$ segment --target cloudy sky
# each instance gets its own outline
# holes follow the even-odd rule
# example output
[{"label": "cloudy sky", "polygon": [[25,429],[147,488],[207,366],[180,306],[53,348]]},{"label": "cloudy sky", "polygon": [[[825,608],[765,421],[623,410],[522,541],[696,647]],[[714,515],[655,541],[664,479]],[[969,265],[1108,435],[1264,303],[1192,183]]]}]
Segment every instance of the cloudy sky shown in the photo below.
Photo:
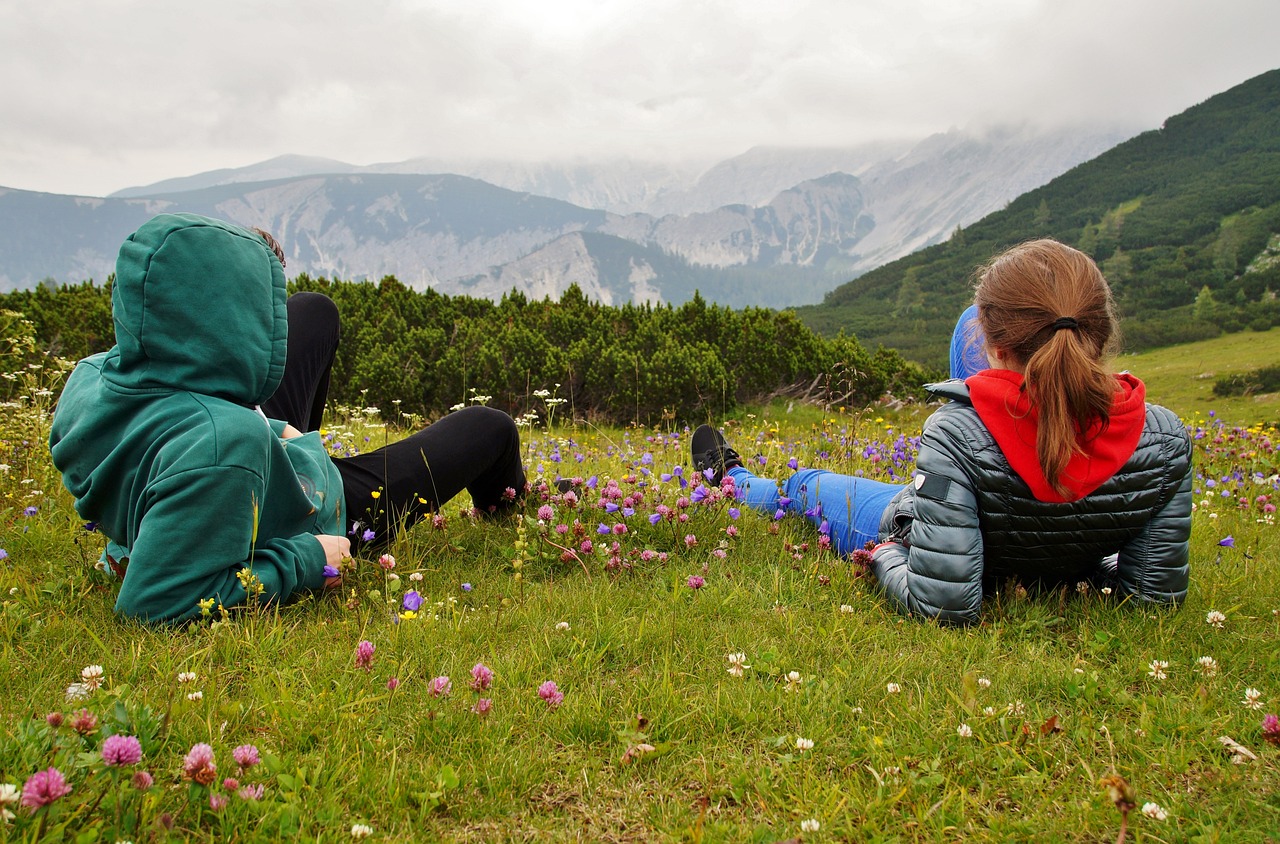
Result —
[{"label": "cloudy sky", "polygon": [[0,186],[88,195],[292,153],[330,157],[356,164],[434,157],[695,159],[729,157],[756,145],[831,146],[1001,123],[1104,124],[1136,129],[1155,127],[1166,117],[1279,64],[1280,1],[1274,0],[594,0],[230,0],[200,4],[165,0],[3,0],[0,17]]}]

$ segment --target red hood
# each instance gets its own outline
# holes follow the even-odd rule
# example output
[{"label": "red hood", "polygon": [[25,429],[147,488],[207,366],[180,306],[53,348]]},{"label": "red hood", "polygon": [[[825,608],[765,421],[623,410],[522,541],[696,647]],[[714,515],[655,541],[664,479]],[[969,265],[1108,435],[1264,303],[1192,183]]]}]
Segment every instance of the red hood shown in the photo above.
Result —
[{"label": "red hood", "polygon": [[1046,478],[1039,462],[1036,449],[1038,413],[1032,408],[1022,387],[1023,375],[1012,371],[988,369],[965,379],[973,406],[1017,475],[1026,482],[1037,500],[1058,503],[1083,498],[1095,490],[1121,468],[1134,452],[1145,424],[1145,385],[1128,373],[1116,375],[1117,388],[1107,426],[1096,421],[1077,442],[1081,451],[1072,456],[1059,480],[1069,491],[1066,497],[1056,492]]}]

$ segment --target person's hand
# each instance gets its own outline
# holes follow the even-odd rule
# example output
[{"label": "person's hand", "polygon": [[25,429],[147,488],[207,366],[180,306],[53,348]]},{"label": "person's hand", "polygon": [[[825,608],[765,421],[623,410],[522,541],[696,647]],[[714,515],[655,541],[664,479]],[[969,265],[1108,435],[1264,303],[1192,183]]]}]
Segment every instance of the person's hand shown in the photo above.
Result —
[{"label": "person's hand", "polygon": [[[325,550],[326,565],[331,566],[335,569],[339,569],[342,563],[350,558],[350,539],[340,536],[319,534],[315,536]],[[342,576],[340,574],[334,577],[326,577],[325,582],[325,588],[328,589],[340,586],[342,582]]]},{"label": "person's hand", "polygon": [[280,436],[283,439],[290,439],[303,436],[302,432],[291,425],[286,423],[284,428]]}]

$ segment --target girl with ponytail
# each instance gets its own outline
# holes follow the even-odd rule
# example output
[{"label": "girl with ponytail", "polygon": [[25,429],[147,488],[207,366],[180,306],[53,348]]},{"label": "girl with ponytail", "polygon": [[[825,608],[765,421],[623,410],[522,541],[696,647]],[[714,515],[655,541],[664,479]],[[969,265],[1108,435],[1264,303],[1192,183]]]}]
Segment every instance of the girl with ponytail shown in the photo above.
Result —
[{"label": "girl with ponytail", "polygon": [[905,487],[819,470],[799,470],[781,486],[751,474],[717,431],[702,425],[693,437],[694,463],[749,504],[767,512],[802,512],[829,531],[835,550],[846,554],[872,544],[872,568],[889,597],[901,611],[961,625],[978,621],[982,598],[1008,580],[1048,587],[1087,581],[1140,601],[1176,604],[1185,597],[1189,578],[1188,553],[1191,504],[1191,445],[1185,427],[1172,411],[1145,402],[1145,385],[1131,374],[1111,372],[1107,364],[1117,345],[1117,323],[1108,283],[1089,256],[1054,240],[1035,240],[1004,251],[979,272],[974,305],[962,316],[952,343],[952,380],[928,386],[930,392],[949,401],[925,422],[914,481]]}]

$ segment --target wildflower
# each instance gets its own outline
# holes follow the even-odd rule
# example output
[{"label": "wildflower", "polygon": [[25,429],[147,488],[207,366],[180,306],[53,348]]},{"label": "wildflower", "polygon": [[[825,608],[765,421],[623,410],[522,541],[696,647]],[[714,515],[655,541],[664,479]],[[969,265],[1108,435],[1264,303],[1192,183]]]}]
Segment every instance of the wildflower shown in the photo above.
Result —
[{"label": "wildflower", "polygon": [[112,735],[105,740],[101,749],[101,753],[104,763],[109,766],[117,766],[134,765],[141,761],[142,755],[142,749],[138,737],[121,735]]},{"label": "wildflower", "polygon": [[35,515],[38,513],[38,509],[35,505],[24,508],[22,512],[24,517],[30,517]]},{"label": "wildflower", "polygon": [[992,683],[988,678],[984,677],[977,678],[977,684],[980,688],[984,689],[988,689],[991,687]]},{"label": "wildflower", "polygon": [[800,827],[802,832],[807,833],[817,833],[820,829],[820,822],[816,819],[810,818],[801,822]]},{"label": "wildflower", "polygon": [[1163,821],[1167,819],[1167,812],[1159,804],[1152,802],[1148,802],[1143,804],[1141,811],[1143,815],[1151,819],[1159,821]]},{"label": "wildflower", "polygon": [[380,556],[378,562],[383,569],[389,571],[395,568],[396,561],[393,555],[387,553]]},{"label": "wildflower", "polygon": [[216,765],[212,747],[206,743],[198,743],[193,746],[185,757],[183,763],[183,773],[186,778],[202,785],[210,786],[216,778]]},{"label": "wildflower", "polygon": [[144,770],[140,770],[135,772],[131,780],[132,785],[136,790],[145,791],[151,788],[154,783],[154,779],[150,773]]},{"label": "wildflower", "polygon": [[405,593],[402,599],[402,603],[403,609],[409,612],[417,612],[426,600],[415,590],[410,590]]},{"label": "wildflower", "polygon": [[541,505],[537,512],[537,517],[540,521],[549,522],[554,519],[554,509],[549,505]]},{"label": "wildflower", "polygon": [[797,671],[792,670],[786,676],[786,682],[785,691],[798,691],[802,685],[803,681],[802,675]]},{"label": "wildflower", "polygon": [[795,744],[797,750],[802,753],[812,749],[814,746],[814,742],[810,739],[801,737],[797,737]]},{"label": "wildflower", "polygon": [[689,588],[695,590],[701,589],[705,585],[705,581],[703,577],[696,575],[690,575],[687,579],[686,583]]},{"label": "wildflower", "polygon": [[538,695],[547,705],[549,709],[554,709],[562,703],[564,698],[564,694],[558,690],[557,684],[553,681],[548,680],[540,685],[538,689]]},{"label": "wildflower", "polygon": [[409,581],[416,583],[423,581],[423,576],[421,572],[414,572],[409,575]]},{"label": "wildflower", "polygon": [[982,714],[988,717],[995,715],[995,708],[992,706],[988,706],[983,709]]},{"label": "wildflower", "polygon": [[258,748],[251,744],[246,744],[235,747],[232,752],[233,759],[241,770],[247,770],[255,766],[261,762]]},{"label": "wildflower", "polygon": [[6,550],[0,547],[0,561],[7,559],[9,556]]},{"label": "wildflower", "polygon": [[228,777],[223,780],[222,787],[228,791],[236,791],[240,786],[239,782],[236,778]]},{"label": "wildflower", "polygon": [[362,540],[365,542],[371,542],[375,539],[376,535],[375,531],[371,529],[365,529],[362,534]]},{"label": "wildflower", "polygon": [[177,676],[177,680],[179,684],[184,684],[194,682],[197,678],[196,672],[185,671],[179,673]]},{"label": "wildflower", "polygon": [[1262,726],[1263,738],[1270,743],[1280,745],[1280,719],[1274,714],[1268,714],[1264,716]]},{"label": "wildflower", "polygon": [[10,806],[18,805],[21,798],[21,793],[17,786],[11,783],[0,783],[0,821],[10,821],[15,819],[15,815],[10,810]]},{"label": "wildflower", "polygon": [[1167,670],[1169,667],[1169,662],[1162,660],[1153,660],[1149,666],[1149,676],[1157,680],[1163,680],[1167,679]]},{"label": "wildflower", "polygon": [[97,664],[84,667],[81,672],[81,676],[83,684],[90,692],[97,690],[101,686],[104,674],[102,666]]},{"label": "wildflower", "polygon": [[98,717],[86,709],[82,709],[72,716],[70,723],[71,728],[82,736],[87,736],[97,730],[98,726]]},{"label": "wildflower", "polygon": [[328,564],[326,564],[321,571],[324,578],[333,578],[338,577],[342,574],[338,568]]},{"label": "wildflower", "polygon": [[199,701],[203,699],[203,692],[200,690],[196,690],[191,692],[186,696],[189,701],[194,702]]},{"label": "wildflower", "polygon": [[957,733],[960,738],[971,738],[973,734],[972,730],[967,723],[960,723],[957,728]]},{"label": "wildflower", "polygon": [[843,614],[851,614],[855,612],[854,606],[847,604],[843,604],[839,607],[839,611]]},{"label": "wildflower", "polygon": [[211,811],[218,812],[223,810],[229,802],[229,798],[222,794],[216,792],[210,794],[208,800]]},{"label": "wildflower", "polygon": [[1006,707],[1007,714],[1018,716],[1024,715],[1025,710],[1025,705],[1019,698]]},{"label": "wildflower", "polygon": [[461,590],[464,592],[468,592],[472,591],[473,587],[471,583],[465,582],[461,584]]},{"label": "wildflower", "polygon": [[1217,543],[1220,547],[1234,548],[1235,542],[1233,536],[1228,535]]},{"label": "wildflower", "polygon": [[64,719],[62,713],[58,712],[50,712],[45,717],[46,722],[51,728],[58,729],[62,724]]},{"label": "wildflower", "polygon": [[483,718],[489,713],[492,707],[492,700],[487,698],[479,698],[470,710],[479,717]]},{"label": "wildflower", "polygon": [[472,679],[470,683],[470,687],[477,692],[489,689],[492,683],[494,675],[491,669],[481,663],[477,663],[471,670]]},{"label": "wildflower", "polygon": [[1262,697],[1260,690],[1253,688],[1246,688],[1242,704],[1247,708],[1253,710],[1260,710],[1263,708]]},{"label": "wildflower", "polygon": [[891,682],[886,684],[886,689],[887,693],[892,694],[898,694],[901,690],[901,686],[897,683]]},{"label": "wildflower", "polygon": [[251,801],[257,801],[261,799],[264,793],[264,785],[260,783],[255,785],[246,785],[239,789],[237,793],[242,800]]},{"label": "wildflower", "polygon": [[1213,657],[1207,656],[1203,656],[1197,659],[1197,664],[1202,674],[1206,677],[1212,677],[1217,675],[1219,666],[1217,662]]},{"label": "wildflower", "polygon": [[367,825],[358,823],[351,826],[351,836],[356,839],[363,839],[373,834],[373,828]]},{"label": "wildflower", "polygon": [[570,630],[570,624],[566,621],[559,621],[555,626],[556,631],[562,632]]},{"label": "wildflower", "polygon": [[746,662],[746,655],[740,652],[727,654],[727,659],[729,663],[728,673],[736,677],[743,677],[746,669],[751,668]]},{"label": "wildflower", "polygon": [[446,675],[442,675],[434,678],[428,683],[428,693],[433,697],[444,697],[450,695],[452,686],[450,678]]},{"label": "wildflower", "polygon": [[69,685],[66,690],[65,695],[65,699],[69,702],[80,700],[87,698],[91,690],[83,683],[77,682]]},{"label": "wildflower", "polygon": [[33,809],[38,809],[48,805],[70,793],[73,789],[67,784],[63,775],[54,766],[43,771],[39,771],[32,775],[22,786],[20,802],[22,806]]},{"label": "wildflower", "polygon": [[394,692],[399,686],[400,682],[398,678],[394,677],[389,678],[386,686],[388,690]]},{"label": "wildflower", "polygon": [[1223,628],[1227,617],[1222,612],[1215,610],[1211,610],[1206,615],[1206,623],[1216,628],[1221,629]]}]

